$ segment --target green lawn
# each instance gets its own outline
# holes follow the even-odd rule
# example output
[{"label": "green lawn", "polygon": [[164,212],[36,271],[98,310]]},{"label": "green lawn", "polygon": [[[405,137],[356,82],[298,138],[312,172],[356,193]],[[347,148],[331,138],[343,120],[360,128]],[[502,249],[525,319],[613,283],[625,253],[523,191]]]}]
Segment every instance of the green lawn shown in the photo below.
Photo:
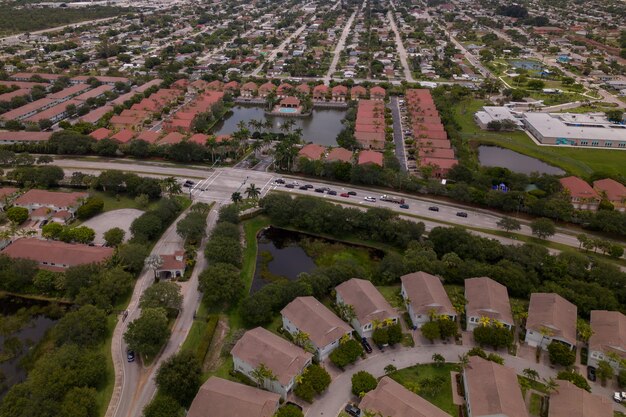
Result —
[{"label": "green lawn", "polygon": [[406,309],[402,298],[400,294],[400,285],[394,285],[392,286],[377,286],[377,288],[383,296],[389,303],[393,307],[399,309]]},{"label": "green lawn", "polygon": [[489,132],[481,130],[473,120],[473,114],[485,104],[484,100],[464,100],[455,107],[455,113],[457,121],[461,127],[461,136],[465,139],[475,143],[496,145],[516,151],[561,168],[575,175],[585,177],[596,171],[617,174],[626,175],[626,168],[625,157],[622,151],[612,150],[547,146],[538,146],[522,131],[508,132]]},{"label": "green lawn", "polygon": [[529,409],[529,413],[533,416],[535,416],[539,417],[541,413],[541,399],[540,395],[536,393],[532,393],[530,399]]},{"label": "green lawn", "polygon": [[120,195],[116,196],[104,192],[98,191],[94,191],[90,193],[96,197],[101,198],[104,202],[104,206],[103,210],[104,212],[116,210],[121,209],[131,208],[135,209],[148,210],[154,208],[159,200],[154,200],[146,207],[141,207],[136,203],[134,199],[124,195]]},{"label": "green lawn", "polygon": [[421,396],[450,415],[456,416],[458,412],[458,408],[452,402],[452,388],[450,372],[459,370],[458,365],[447,363],[437,367],[432,364],[422,364],[399,370],[388,375],[397,382],[409,389],[419,387],[419,383],[425,379],[437,377],[445,378],[445,383],[440,391],[434,395],[428,395],[423,392],[416,392]]}]

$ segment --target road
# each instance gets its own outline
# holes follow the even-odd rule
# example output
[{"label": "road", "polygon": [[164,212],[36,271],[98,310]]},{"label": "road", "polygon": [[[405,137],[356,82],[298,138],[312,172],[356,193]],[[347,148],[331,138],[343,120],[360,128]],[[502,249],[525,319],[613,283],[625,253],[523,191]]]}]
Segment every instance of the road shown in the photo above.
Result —
[{"label": "road", "polygon": [[395,154],[398,160],[403,171],[407,172],[408,169],[403,136],[400,112],[398,105],[398,98],[395,96],[391,96],[390,101],[388,107],[392,110],[393,128],[393,136],[395,147]]},{"label": "road", "polygon": [[19,42],[20,40],[19,38],[23,36],[27,33],[31,35],[38,35],[50,32],[60,31],[66,28],[73,27],[79,27],[87,25],[92,25],[109,21],[117,18],[120,16],[114,16],[112,17],[92,20],[73,23],[51,28],[39,30],[37,31],[20,33],[1,38],[0,39],[0,44],[6,43],[10,43]]},{"label": "road", "polygon": [[464,56],[470,63],[470,64],[476,68],[483,77],[488,78],[492,76],[491,72],[481,64],[479,59],[468,51],[463,45],[454,38],[454,36],[445,29],[444,30],[445,34],[447,35],[456,48],[460,50]]},{"label": "road", "polygon": [[401,37],[396,24],[394,16],[391,10],[389,10],[387,16],[389,20],[391,28],[395,35],[396,41],[396,45],[401,64],[403,68],[404,78],[409,82],[414,82],[416,81],[413,76],[411,71],[407,60],[407,56],[408,56]]},{"label": "road", "polygon": [[[172,336],[157,359],[149,366],[145,367],[138,361],[131,363],[126,362],[126,354],[127,348],[122,336],[130,322],[140,316],[139,300],[144,290],[154,282],[154,276],[152,270],[144,270],[136,284],[128,309],[128,316],[125,321],[119,320],[114,331],[112,343],[112,355],[114,362],[116,380],[113,394],[105,417],[134,417],[142,415],[143,408],[150,402],[156,391],[155,374],[161,364],[171,356],[176,353],[185,340],[194,320],[194,316],[200,301],[200,293],[198,289],[198,274],[206,268],[206,261],[203,250],[199,249],[197,253],[197,262],[189,280],[180,283],[183,300],[182,310],[172,328]],[[181,248],[182,242],[176,231],[176,223],[187,213],[185,212],[169,227],[155,246],[151,254],[166,254]],[[219,208],[219,203],[213,207],[207,218],[207,232],[213,228],[217,219]]]},{"label": "road", "polygon": [[[331,79],[336,70],[339,59],[340,59],[341,53],[345,47],[345,42],[349,33],[351,29],[355,18],[359,10],[357,8],[350,17],[346,23],[337,44],[333,54],[333,58],[331,64],[327,73],[323,80],[325,85],[329,85]],[[364,6],[364,2],[360,8],[362,9]]]}]

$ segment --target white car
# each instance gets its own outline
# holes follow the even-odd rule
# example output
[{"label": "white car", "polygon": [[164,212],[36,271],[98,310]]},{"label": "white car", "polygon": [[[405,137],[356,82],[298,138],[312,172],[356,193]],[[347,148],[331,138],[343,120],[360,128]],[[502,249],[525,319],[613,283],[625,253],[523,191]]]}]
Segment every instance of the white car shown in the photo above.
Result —
[{"label": "white car", "polygon": [[626,401],[626,392],[615,392],[613,396],[614,401],[620,403],[624,401]]},{"label": "white car", "polygon": [[376,198],[369,196],[368,196],[364,198],[365,201],[372,202],[376,202]]}]

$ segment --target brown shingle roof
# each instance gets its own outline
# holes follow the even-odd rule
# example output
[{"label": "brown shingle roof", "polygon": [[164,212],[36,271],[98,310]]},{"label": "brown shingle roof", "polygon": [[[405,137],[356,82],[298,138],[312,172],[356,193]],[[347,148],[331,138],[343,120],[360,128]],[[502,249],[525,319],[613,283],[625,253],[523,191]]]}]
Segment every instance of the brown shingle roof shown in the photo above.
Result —
[{"label": "brown shingle roof", "polygon": [[528,417],[515,371],[509,368],[476,356],[471,356],[469,365],[465,370],[465,378],[468,389],[466,393],[473,417],[502,415],[509,417]]},{"label": "brown shingle roof", "polygon": [[613,417],[613,412],[612,403],[608,398],[592,394],[583,389],[577,387],[569,381],[559,381],[557,390],[550,396],[549,409],[549,417]]},{"label": "brown shingle roof", "polygon": [[310,296],[305,297],[298,297],[281,310],[281,314],[294,324],[299,330],[308,334],[311,341],[317,348],[322,348],[339,339],[344,335],[352,331],[352,328],[343,321],[316,299]]},{"label": "brown shingle roof", "polygon": [[511,311],[508,294],[506,287],[499,283],[487,277],[482,277],[478,278],[465,279],[465,297],[467,301],[466,311],[467,317],[473,316],[476,317],[488,317],[512,325],[513,321]]},{"label": "brown shingle roof", "polygon": [[114,251],[113,248],[75,244],[71,244],[58,241],[53,241],[41,240],[33,238],[22,238],[15,241],[5,248],[2,253],[14,258],[19,258],[30,259],[42,264],[46,262],[49,267],[66,268],[70,266],[93,263],[99,263],[112,256]]},{"label": "brown shingle roof", "polygon": [[352,278],[336,287],[336,291],[341,297],[345,303],[354,307],[355,314],[361,325],[377,320],[383,320],[389,318],[397,317],[397,313],[370,281],[356,278]]},{"label": "brown shingle roof", "polygon": [[88,197],[88,193],[78,192],[54,192],[45,190],[31,189],[16,199],[15,204],[17,205],[26,206],[32,204],[49,205],[57,207],[70,207],[77,206],[80,200]]},{"label": "brown shingle roof", "polygon": [[247,331],[234,347],[231,352],[232,355],[240,359],[249,365],[255,368],[262,364],[271,370],[280,384],[285,385],[289,383],[295,376],[299,375],[305,366],[312,358],[311,354],[263,328],[257,326],[257,328]]},{"label": "brown shingle roof", "polygon": [[402,276],[401,280],[414,312],[417,314],[428,314],[432,309],[438,314],[457,315],[446,293],[440,279],[436,276],[421,271]]},{"label": "brown shingle roof", "polygon": [[576,344],[576,331],[577,307],[557,294],[551,293],[531,293],[526,328],[540,332],[542,328],[549,329],[553,336],[563,339],[574,345]]},{"label": "brown shingle roof", "polygon": [[613,352],[618,353],[622,358],[626,358],[626,315],[616,311],[594,310],[591,313],[591,328],[593,333],[589,340],[590,351]]},{"label": "brown shingle roof", "polygon": [[418,395],[405,388],[400,384],[388,377],[383,377],[378,384],[375,390],[368,392],[360,402],[359,409],[379,413],[383,416],[404,417],[450,417],[449,415]]},{"label": "brown shingle roof", "polygon": [[216,377],[211,377],[201,386],[199,391],[193,401],[186,417],[232,417],[236,416],[247,417],[271,417],[276,412],[279,403],[280,395]]}]

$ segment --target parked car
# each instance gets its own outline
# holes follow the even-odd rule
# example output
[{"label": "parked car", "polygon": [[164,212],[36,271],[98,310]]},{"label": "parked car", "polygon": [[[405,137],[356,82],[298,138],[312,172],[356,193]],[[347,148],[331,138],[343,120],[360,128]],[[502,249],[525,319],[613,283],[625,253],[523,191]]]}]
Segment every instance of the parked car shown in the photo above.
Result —
[{"label": "parked car", "polygon": [[285,188],[293,189],[296,187],[292,184],[287,184],[286,183]]},{"label": "parked car", "polygon": [[343,197],[348,198],[351,196],[347,193],[341,193],[340,196]]},{"label": "parked car", "polygon": [[595,382],[596,380],[596,368],[592,366],[588,366],[587,369],[587,377],[590,381]]},{"label": "parked car", "polygon": [[467,218],[468,216],[469,215],[465,212],[458,212],[457,211],[456,216],[461,217]]},{"label": "parked car", "polygon": [[409,209],[409,205],[407,204],[401,204],[399,207],[403,209]]},{"label": "parked car", "polygon": [[348,414],[353,417],[360,417],[361,415],[361,410],[357,407],[351,404],[347,404],[345,407],[344,411]]},{"label": "parked car", "polygon": [[613,398],[615,402],[621,403],[626,395],[626,393],[622,392],[614,392]]},{"label": "parked car", "polygon": [[364,349],[368,354],[373,352],[371,351],[373,351],[371,346],[365,337],[362,337],[361,342],[362,345]]},{"label": "parked car", "polygon": [[134,362],[135,358],[135,354],[134,351],[130,350],[128,350],[127,355],[127,360],[129,363]]},{"label": "parked car", "polygon": [[302,190],[307,191],[308,189],[308,187],[304,186],[300,186],[299,189]]},{"label": "parked car", "polygon": [[46,220],[43,220],[39,225],[40,228],[42,228],[50,221]]},{"label": "parked car", "polygon": [[370,196],[366,196],[364,199],[365,201],[372,202],[376,202],[376,198]]},{"label": "parked car", "polygon": [[326,193],[329,195],[337,195],[337,192],[333,190],[331,190]]},{"label": "parked car", "polygon": [[348,191],[348,192],[347,194],[352,196],[356,196],[358,194],[354,191]]},{"label": "parked car", "polygon": [[431,206],[427,209],[430,211],[434,211],[437,212],[439,211],[439,207],[435,206]]},{"label": "parked car", "polygon": [[186,184],[189,186],[191,186],[195,185],[195,182],[190,180],[186,180],[185,183]]},{"label": "parked car", "polygon": [[280,184],[285,184],[285,180],[281,178],[278,179],[277,180],[276,178],[275,183]]}]

